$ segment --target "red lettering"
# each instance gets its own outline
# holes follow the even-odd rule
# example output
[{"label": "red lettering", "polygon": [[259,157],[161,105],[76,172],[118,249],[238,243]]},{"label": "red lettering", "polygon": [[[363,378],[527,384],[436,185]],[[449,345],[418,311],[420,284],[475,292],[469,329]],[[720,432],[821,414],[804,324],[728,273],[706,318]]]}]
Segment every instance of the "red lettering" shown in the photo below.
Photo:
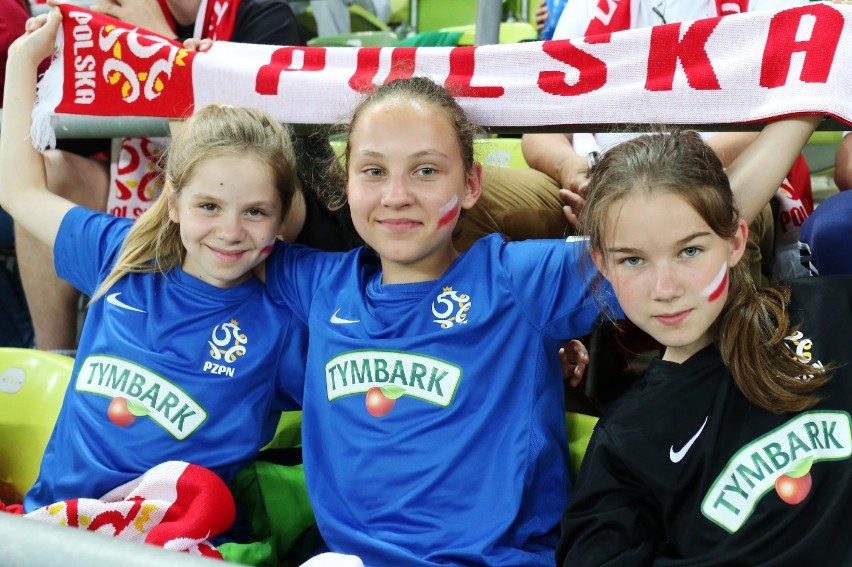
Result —
[{"label": "red lettering", "polygon": [[[768,88],[780,87],[786,84],[791,62],[792,54],[799,51],[806,52],[800,80],[809,83],[827,82],[844,24],[843,14],[825,4],[817,4],[786,10],[775,14],[771,21],[761,69],[760,86]],[[814,16],[815,20],[810,39],[803,41],[794,40],[804,15]]]},{"label": "red lettering", "polygon": [[[370,94],[376,87],[374,81],[378,71],[381,48],[362,48],[358,50],[356,70],[348,82],[349,86],[354,90],[363,94]],[[390,72],[385,80],[386,83],[396,79],[413,77],[417,47],[399,47],[393,49],[391,53],[391,67]]]},{"label": "red lettering", "polygon": [[808,214],[802,206],[793,208],[790,212],[790,216],[795,227],[800,227],[804,221],[808,218]]},{"label": "red lettering", "polygon": [[455,47],[450,52],[450,63],[449,74],[445,83],[447,90],[455,97],[490,98],[498,98],[504,94],[505,88],[498,86],[472,86],[471,84],[475,68],[475,53],[476,47]]},{"label": "red lettering", "polygon": [[122,200],[128,200],[133,196],[133,191],[129,187],[119,180],[116,180],[115,186],[116,184],[117,199]]},{"label": "red lettering", "polygon": [[137,190],[137,197],[142,201],[152,201],[160,194],[161,190],[156,183],[161,172],[156,170],[145,173],[139,183]]},{"label": "red lettering", "polygon": [[790,221],[790,213],[787,211],[782,211],[779,216],[779,223],[781,227],[783,232],[787,232],[787,226]]},{"label": "red lettering", "polygon": [[[255,91],[262,95],[277,95],[280,75],[282,71],[319,71],[325,69],[326,48],[322,47],[307,48],[298,46],[281,47],[272,53],[270,63],[261,67],[257,73]],[[303,60],[302,65],[296,68],[293,67],[296,52],[302,53]]]},{"label": "red lettering", "polygon": [[[547,41],[542,44],[543,51],[550,56],[577,69],[579,76],[575,84],[571,85],[566,82],[566,73],[561,71],[543,71],[539,73],[537,83],[541,90],[550,94],[561,96],[573,96],[587,93],[600,89],[605,85],[607,78],[607,70],[606,65],[603,61],[580,49],[567,40]],[[608,43],[610,39],[610,34],[602,34],[584,39],[588,43]]]},{"label": "red lettering", "polygon": [[721,88],[705,48],[707,41],[721,18],[714,18],[695,21],[680,39],[680,22],[651,28],[651,38],[648,62],[648,69],[645,89],[651,91],[672,91],[675,70],[679,59],[685,72],[688,84],[695,90],[717,90]]},{"label": "red lettering", "polygon": [[[120,153],[120,159],[118,161],[117,173],[120,175],[124,175],[137,169],[140,164],[140,157],[134,146],[125,139],[121,141]],[[121,163],[127,157],[127,164],[122,167]]]},{"label": "red lettering", "polygon": [[119,510],[114,510],[102,512],[93,517],[87,527],[89,531],[96,531],[100,528],[107,525],[112,525],[114,529],[114,535],[118,537],[121,533],[140,512],[143,498],[137,496],[128,499],[134,501],[126,516],[121,514]]}]

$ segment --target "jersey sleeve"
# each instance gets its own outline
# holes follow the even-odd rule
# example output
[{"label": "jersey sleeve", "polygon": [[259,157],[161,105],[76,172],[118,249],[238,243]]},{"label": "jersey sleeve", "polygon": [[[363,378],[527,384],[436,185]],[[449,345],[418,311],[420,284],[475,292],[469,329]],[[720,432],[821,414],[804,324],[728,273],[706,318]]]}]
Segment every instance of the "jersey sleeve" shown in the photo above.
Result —
[{"label": "jersey sleeve", "polygon": [[559,240],[535,240],[507,243],[501,252],[501,262],[505,269],[516,297],[532,322],[551,338],[562,340],[582,336],[590,333],[602,317],[618,319],[623,317],[610,286],[602,277],[590,257],[586,239],[570,239],[565,241]]},{"label": "jersey sleeve", "polygon": [[334,272],[340,268],[343,253],[322,252],[305,246],[279,242],[266,262],[266,283],[268,292],[273,301],[288,305],[302,322],[307,324],[310,307],[316,290],[331,277]]},{"label": "jersey sleeve", "polygon": [[638,566],[651,564],[658,548],[665,541],[659,519],[662,515],[650,495],[645,492],[630,472],[623,459],[631,453],[615,443],[604,426],[598,425],[585,454],[574,493],[562,519],[562,535],[557,550],[557,565],[568,567],[579,565],[614,566],[627,565]]},{"label": "jersey sleeve", "polygon": [[132,220],[96,212],[80,207],[74,207],[66,214],[61,223],[54,247],[54,262],[57,275],[68,282],[84,294],[92,295],[115,262],[124,239],[132,224]]},{"label": "jersey sleeve", "polygon": [[303,403],[304,385],[306,370],[308,346],[308,331],[307,326],[295,317],[291,315],[286,326],[282,325],[281,334],[286,338],[279,362],[276,380],[276,409],[287,411],[301,409]]}]

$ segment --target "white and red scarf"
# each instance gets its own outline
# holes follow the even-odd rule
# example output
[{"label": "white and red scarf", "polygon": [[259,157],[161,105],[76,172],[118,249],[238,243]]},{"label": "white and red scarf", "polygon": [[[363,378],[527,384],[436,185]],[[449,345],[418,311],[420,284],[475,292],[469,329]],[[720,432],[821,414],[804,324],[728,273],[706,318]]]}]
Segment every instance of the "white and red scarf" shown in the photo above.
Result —
[{"label": "white and red scarf", "polygon": [[826,114],[852,125],[852,25],[852,6],[817,2],[774,12],[761,11],[617,32],[610,35],[566,40],[466,47],[337,48],[268,46],[218,42],[206,53],[187,52],[180,45],[93,12],[64,4],[59,54],[41,81],[32,137],[39,148],[51,144],[53,134],[52,114],[183,118],[210,102],[265,108],[281,121],[296,124],[344,123],[365,93],[396,77],[428,75],[451,91],[474,122],[484,126],[520,130],[566,125],[582,128],[613,123],[705,125],[762,122],[775,117],[807,113]]},{"label": "white and red scarf", "polygon": [[427,75],[450,89],[475,123],[504,129],[612,124],[614,119],[626,124],[741,124],[801,113],[824,113],[852,125],[852,47],[852,5],[817,2],[778,11],[762,11],[616,32],[607,37],[465,47],[335,48],[238,44],[220,41],[205,53],[188,52],[179,45],[91,11],[64,4],[60,53],[42,80],[35,133],[40,146],[49,144],[52,131],[50,117],[54,112],[84,115],[183,118],[205,103],[218,102],[268,109],[280,121],[298,124],[344,123],[365,93],[396,77]]},{"label": "white and red scarf", "polygon": [[98,499],[75,499],[58,502],[35,510],[24,516],[33,520],[82,529],[127,540],[156,545],[171,550],[221,559],[221,554],[208,540],[230,528],[235,518],[235,507],[232,496],[227,486],[216,474],[205,468],[184,462],[172,461],[154,467],[138,478],[111,491]]}]

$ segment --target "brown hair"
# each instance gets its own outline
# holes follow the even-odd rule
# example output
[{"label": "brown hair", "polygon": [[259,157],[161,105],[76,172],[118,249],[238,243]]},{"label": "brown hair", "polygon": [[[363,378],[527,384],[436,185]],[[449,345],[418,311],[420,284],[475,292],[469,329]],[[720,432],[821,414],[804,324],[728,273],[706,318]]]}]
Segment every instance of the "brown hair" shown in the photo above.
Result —
[{"label": "brown hair", "polygon": [[[731,239],[736,233],[739,215],[729,181],[718,158],[697,133],[690,131],[674,131],[640,136],[611,148],[591,170],[586,200],[580,219],[580,233],[589,235],[591,249],[606,259],[606,240],[612,228],[607,226],[607,213],[611,207],[638,191],[653,193],[664,192],[674,194],[685,200],[720,238]],[[728,299],[713,327],[714,341],[738,388],[749,401],[768,411],[776,413],[801,411],[814,405],[820,399],[814,392],[828,380],[827,373],[795,359],[784,338],[792,333],[788,310],[789,290],[782,286],[757,289],[751,278],[745,261],[740,261],[731,271]]]},{"label": "brown hair", "polygon": [[[480,127],[472,123],[456,100],[445,88],[426,77],[412,77],[403,79],[397,79],[380,86],[358,104],[348,124],[339,132],[346,140],[343,155],[345,174],[348,180],[348,166],[351,150],[350,138],[357,126],[363,112],[371,106],[384,102],[418,102],[432,107],[444,113],[456,135],[466,174],[470,173],[474,165],[474,139],[483,131]],[[337,195],[330,196],[328,206],[333,209],[342,206],[346,199],[345,187],[341,186]]]},{"label": "brown hair", "polygon": [[[170,190],[177,194],[189,182],[198,167],[207,160],[216,157],[250,155],[268,166],[282,203],[282,219],[288,210],[298,186],[295,157],[290,129],[280,124],[268,113],[261,110],[212,104],[204,107],[186,121],[183,127],[173,139],[163,157],[165,165],[163,175]],[[186,252],[180,237],[179,226],[170,220],[168,213],[168,200],[165,190],[147,211],[140,216],[126,236],[114,268],[92,296],[92,302],[106,293],[116,281],[128,273],[164,272],[181,265]]]}]

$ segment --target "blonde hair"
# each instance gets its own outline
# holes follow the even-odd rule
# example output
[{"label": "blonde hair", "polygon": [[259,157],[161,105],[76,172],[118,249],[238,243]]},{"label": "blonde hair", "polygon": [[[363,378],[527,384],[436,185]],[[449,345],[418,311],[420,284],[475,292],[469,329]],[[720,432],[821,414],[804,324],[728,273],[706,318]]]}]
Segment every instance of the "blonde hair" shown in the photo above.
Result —
[{"label": "blonde hair", "polygon": [[163,174],[167,188],[134,224],[123,242],[116,264],[92,296],[91,302],[104,295],[120,278],[129,273],[165,272],[181,265],[186,253],[180,237],[179,226],[169,219],[167,190],[178,194],[205,161],[216,157],[249,155],[265,164],[269,169],[282,202],[282,220],[291,205],[294,193],[299,190],[296,172],[296,161],[290,128],[280,124],[268,113],[261,110],[212,104],[204,107],[186,121],[165,152]]},{"label": "blonde hair", "polygon": [[[693,131],[674,131],[640,136],[611,148],[590,171],[590,180],[584,207],[580,216],[580,233],[589,235],[591,248],[605,260],[609,227],[607,221],[610,208],[636,192],[674,194],[685,200],[720,238],[729,239],[736,234],[739,215],[728,179],[716,154]],[[741,260],[731,271],[728,299],[713,327],[714,341],[738,388],[749,401],[766,410],[775,413],[803,411],[820,400],[814,392],[828,380],[828,373],[796,360],[784,339],[793,332],[788,311],[789,289],[782,286],[757,289],[749,274],[747,263]]]}]

